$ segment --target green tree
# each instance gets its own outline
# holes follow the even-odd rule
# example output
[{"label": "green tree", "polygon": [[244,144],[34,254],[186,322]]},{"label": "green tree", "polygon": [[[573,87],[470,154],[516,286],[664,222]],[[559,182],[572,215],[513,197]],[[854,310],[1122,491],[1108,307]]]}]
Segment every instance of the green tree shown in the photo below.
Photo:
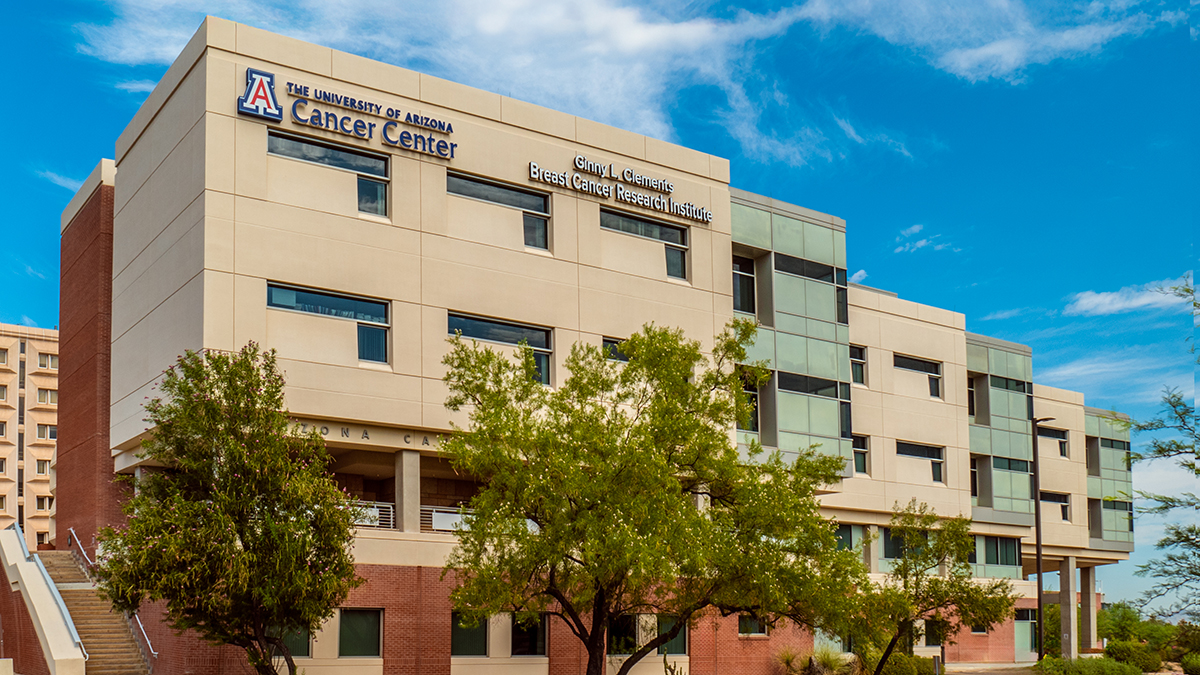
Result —
[{"label": "green tree", "polygon": [[176,631],[195,630],[206,642],[243,648],[251,665],[260,675],[274,674],[273,655],[281,655],[293,675],[296,666],[282,636],[315,630],[358,584],[350,551],[356,510],[350,497],[341,491],[327,470],[330,460],[319,434],[301,434],[291,428],[283,397],[284,382],[272,351],[263,353],[253,342],[236,354],[187,352],[165,375],[159,387],[163,395],[146,404],[152,436],[143,443],[142,458],[164,469],[144,471],[125,507],[128,525],[101,531],[100,588],[117,609],[132,613],[145,601],[166,600],[167,620]]},{"label": "green tree", "polygon": [[1138,610],[1128,603],[1121,600],[1099,611],[1097,618],[1097,631],[1098,637],[1108,640],[1125,641],[1131,641],[1139,638],[1139,629],[1142,619]]},{"label": "green tree", "polygon": [[469,411],[470,428],[458,430],[442,447],[457,471],[479,478],[483,485],[446,569],[460,581],[452,602],[472,623],[495,613],[513,612],[520,621],[544,612],[560,617],[588,651],[587,675],[604,673],[609,622],[648,613],[669,617],[658,636],[635,645],[618,672],[622,675],[705,613],[750,613],[768,623],[789,620],[820,627],[851,607],[846,597],[866,579],[860,559],[836,546],[835,524],[821,517],[816,495],[821,486],[837,481],[845,460],[806,451],[789,463],[777,452],[764,456],[755,444],[751,462],[740,456],[732,440],[733,423],[752,412],[743,386],[763,383],[768,373],[758,365],[739,366],[756,328],[751,322],[735,321],[715,341],[710,359],[678,330],[647,326],[620,345],[620,363],[596,346],[575,344],[564,362],[569,374],[557,389],[540,385],[531,349],[522,348],[519,361],[456,337],[446,359],[449,409]]},{"label": "green tree", "polygon": [[903,508],[897,505],[890,524],[889,535],[900,549],[882,583],[872,590],[874,598],[869,601],[870,611],[860,617],[860,632],[877,645],[888,640],[873,673],[880,675],[893,651],[904,639],[907,650],[919,635],[918,621],[932,622],[945,628],[944,645],[964,626],[989,626],[1003,621],[1012,614],[1016,597],[1011,582],[1005,579],[975,580],[969,558],[975,550],[975,537],[970,533],[971,520],[963,517],[941,518],[925,504],[918,504],[915,499]]}]

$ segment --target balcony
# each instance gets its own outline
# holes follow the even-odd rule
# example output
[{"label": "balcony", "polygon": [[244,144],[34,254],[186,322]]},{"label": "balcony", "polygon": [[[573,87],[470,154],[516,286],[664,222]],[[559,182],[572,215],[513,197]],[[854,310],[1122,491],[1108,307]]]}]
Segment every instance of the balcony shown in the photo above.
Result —
[{"label": "balcony", "polygon": [[395,529],[395,504],[388,502],[365,501],[359,500],[356,505],[361,509],[360,517],[354,523],[359,527],[365,527],[383,529]]}]

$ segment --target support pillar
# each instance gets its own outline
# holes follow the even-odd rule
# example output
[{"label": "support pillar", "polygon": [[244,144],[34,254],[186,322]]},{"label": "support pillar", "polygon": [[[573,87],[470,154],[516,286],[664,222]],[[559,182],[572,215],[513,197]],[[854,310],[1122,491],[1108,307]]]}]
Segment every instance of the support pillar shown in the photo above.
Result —
[{"label": "support pillar", "polygon": [[1078,607],[1076,601],[1077,585],[1075,577],[1076,569],[1076,562],[1074,556],[1066,556],[1060,564],[1059,573],[1059,597],[1061,622],[1060,627],[1062,658],[1067,659],[1075,659],[1079,657],[1079,640],[1077,632]]},{"label": "support pillar", "polygon": [[1096,567],[1083,567],[1079,569],[1081,598],[1080,603],[1080,630],[1083,648],[1092,649],[1098,647],[1096,592]]},{"label": "support pillar", "polygon": [[420,452],[412,450],[401,450],[395,453],[395,471],[396,529],[406,532],[420,532]]},{"label": "support pillar", "polygon": [[870,538],[869,543],[864,547],[867,560],[868,571],[871,573],[881,573],[880,559],[883,545],[881,537],[882,533],[879,526],[871,525],[867,527]]}]

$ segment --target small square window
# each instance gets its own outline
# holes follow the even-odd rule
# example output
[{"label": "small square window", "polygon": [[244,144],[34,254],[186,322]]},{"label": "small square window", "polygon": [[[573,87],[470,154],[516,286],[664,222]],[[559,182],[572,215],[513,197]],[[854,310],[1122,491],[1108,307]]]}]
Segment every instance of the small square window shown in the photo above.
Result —
[{"label": "small square window", "polygon": [[44,369],[58,369],[58,355],[43,353],[39,353],[39,368]]},{"label": "small square window", "polygon": [[[685,624],[676,636],[664,644],[659,646],[657,652],[660,655],[687,655],[687,646],[688,630]],[[657,619],[658,635],[664,635],[674,629],[678,621],[678,617],[671,615],[658,615]]]},{"label": "small square window", "polygon": [[359,175],[358,180],[358,210],[363,213],[385,217],[387,216],[387,183]]},{"label": "small square window", "polygon": [[383,363],[387,363],[387,345],[388,329],[383,327],[359,323],[358,328],[358,347],[360,360]]},{"label": "small square window", "polygon": [[972,634],[988,634],[988,626],[976,626],[972,625],[971,630]]},{"label": "small square window", "polygon": [[53,504],[53,497],[39,496],[36,499],[36,509],[39,511],[49,510]]},{"label": "small square window", "polygon": [[548,220],[544,217],[524,212],[523,217],[524,243],[526,247],[528,247],[548,250]]},{"label": "small square window", "polygon": [[382,609],[341,609],[339,625],[339,657],[381,657]]},{"label": "small square window", "polygon": [[49,542],[48,532],[36,532],[36,540],[37,544],[42,545],[48,544]]},{"label": "small square window", "polygon": [[4,401],[7,400],[7,385],[0,385],[0,401]]},{"label": "small square window", "polygon": [[511,655],[516,656],[546,656],[547,615],[543,614],[533,623],[519,623],[514,615],[513,619],[511,637]]},{"label": "small square window", "polygon": [[452,624],[451,629],[451,656],[487,656],[488,630],[488,620],[480,620],[477,625],[470,627],[462,626],[463,616],[456,612],[452,612],[451,617]]},{"label": "small square window", "polygon": [[934,482],[944,483],[943,467],[944,468],[943,462],[939,461],[931,461],[932,473],[932,478]]},{"label": "small square window", "polygon": [[1061,457],[1069,457],[1068,448],[1068,442],[1065,440],[1059,440],[1059,451]]},{"label": "small square window", "polygon": [[58,401],[58,391],[51,389],[38,389],[38,403],[41,404],[57,405]]},{"label": "small square window", "polygon": [[0,365],[6,365],[8,362],[8,353],[7,349],[0,349]]},{"label": "small square window", "polygon": [[[282,640],[293,658],[306,658],[311,657],[311,647],[312,635],[307,631],[301,630],[287,632],[281,636]],[[281,654],[276,652],[277,657]]]},{"label": "small square window", "polygon": [[747,614],[741,614],[738,618],[738,631],[739,635],[747,636],[754,635],[767,635],[767,628],[766,624],[753,615]]},{"label": "small square window", "polygon": [[36,465],[37,475],[47,475],[49,472],[50,464],[49,460],[38,459]]}]

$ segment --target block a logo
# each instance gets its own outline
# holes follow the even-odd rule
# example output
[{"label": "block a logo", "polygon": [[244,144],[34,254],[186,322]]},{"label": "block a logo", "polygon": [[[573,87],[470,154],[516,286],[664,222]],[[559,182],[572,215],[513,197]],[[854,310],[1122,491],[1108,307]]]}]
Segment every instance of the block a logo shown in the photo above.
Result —
[{"label": "block a logo", "polygon": [[274,74],[247,67],[246,75],[247,83],[245,92],[238,100],[237,109],[239,113],[251,115],[274,121],[282,121],[282,110],[276,97],[274,85]]}]

